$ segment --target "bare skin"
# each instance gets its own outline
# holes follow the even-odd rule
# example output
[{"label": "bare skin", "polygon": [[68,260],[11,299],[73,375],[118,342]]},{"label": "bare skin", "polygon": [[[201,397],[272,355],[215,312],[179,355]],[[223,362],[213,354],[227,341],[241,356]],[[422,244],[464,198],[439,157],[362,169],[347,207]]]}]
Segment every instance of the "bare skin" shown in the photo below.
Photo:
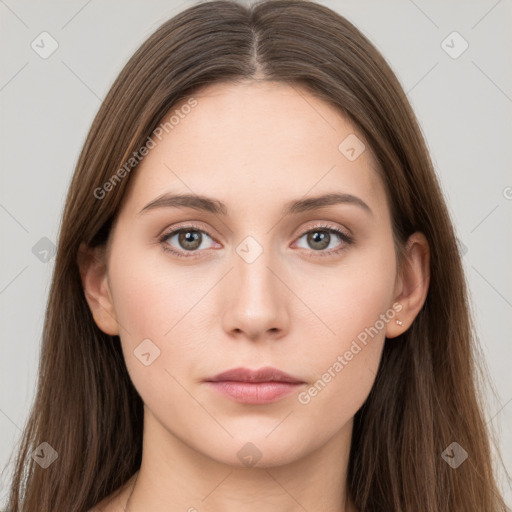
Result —
[{"label": "bare skin", "polygon": [[[81,274],[89,305],[100,330],[120,337],[128,371],[145,404],[143,454],[140,471],[117,493],[106,498],[95,509],[103,512],[234,511],[356,511],[346,484],[353,418],[372,388],[384,346],[409,327],[425,301],[428,288],[429,249],[425,237],[419,232],[409,238],[407,263],[400,274],[396,268],[389,204],[369,146],[352,162],[337,146],[350,134],[361,135],[337,110],[297,86],[253,80],[248,82],[215,84],[194,95],[199,104],[152,149],[134,173],[105,251],[81,250]],[[292,393],[268,404],[243,404],[217,392],[203,380],[234,367],[259,368],[272,365],[304,382]],[[182,207],[143,208],[164,193],[204,195],[226,203],[227,215]],[[371,212],[352,201],[284,215],[282,209],[288,202],[332,193],[352,194],[370,208]],[[133,354],[146,339],[161,352],[148,366]],[[203,237],[195,246],[175,233],[162,240],[159,236],[180,228]],[[352,343],[370,325],[379,331],[355,352]],[[248,466],[239,454],[244,445],[259,460]],[[338,229],[353,238],[352,244],[324,227]],[[319,378],[325,385],[314,390]],[[166,247],[186,256],[179,258]],[[249,263],[246,254],[258,256]]]}]

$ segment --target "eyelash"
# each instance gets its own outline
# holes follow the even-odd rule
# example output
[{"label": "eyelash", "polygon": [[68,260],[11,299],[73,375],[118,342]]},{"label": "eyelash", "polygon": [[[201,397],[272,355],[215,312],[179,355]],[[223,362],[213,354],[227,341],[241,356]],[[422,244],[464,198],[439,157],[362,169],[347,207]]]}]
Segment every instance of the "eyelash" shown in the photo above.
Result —
[{"label": "eyelash", "polygon": [[[298,238],[299,239],[311,232],[320,231],[326,231],[339,237],[344,243],[340,248],[328,251],[311,251],[320,257],[333,257],[345,250],[347,245],[351,245],[354,241],[354,239],[342,230],[329,225],[320,224],[309,229],[301,234]],[[166,232],[159,237],[158,240],[164,250],[180,258],[195,258],[195,255],[187,256],[181,252],[170,247],[166,242],[169,238],[183,231],[197,231],[205,234],[213,240],[213,237],[206,231],[199,226],[192,223]],[[191,254],[196,253],[201,251],[190,251]]]}]

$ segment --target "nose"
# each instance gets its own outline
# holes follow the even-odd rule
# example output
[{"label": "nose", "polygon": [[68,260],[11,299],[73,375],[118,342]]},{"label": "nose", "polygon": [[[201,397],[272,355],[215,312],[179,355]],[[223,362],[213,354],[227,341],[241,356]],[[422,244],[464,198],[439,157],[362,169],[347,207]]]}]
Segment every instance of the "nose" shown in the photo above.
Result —
[{"label": "nose", "polygon": [[225,280],[221,291],[222,297],[222,321],[225,332],[232,336],[240,338],[244,337],[254,341],[261,339],[278,339],[284,336],[289,330],[290,313],[289,309],[292,301],[292,293],[289,288],[289,276],[283,267],[270,255],[270,251],[264,251],[253,261],[244,259],[237,253],[233,254],[233,268]]}]

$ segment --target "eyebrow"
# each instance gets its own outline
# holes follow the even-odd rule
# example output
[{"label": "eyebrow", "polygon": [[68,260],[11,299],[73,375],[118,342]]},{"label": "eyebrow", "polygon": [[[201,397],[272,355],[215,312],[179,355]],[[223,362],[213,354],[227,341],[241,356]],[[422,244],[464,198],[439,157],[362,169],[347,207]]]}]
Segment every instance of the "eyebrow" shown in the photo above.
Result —
[{"label": "eyebrow", "polygon": [[[139,214],[159,208],[178,208],[183,207],[211,213],[217,215],[228,216],[228,209],[225,203],[213,198],[194,194],[171,194],[167,193],[160,196],[143,207]],[[290,201],[285,204],[281,213],[284,215],[297,214],[339,204],[351,204],[360,207],[368,213],[373,216],[372,210],[363,200],[356,196],[345,193],[329,193],[323,195]]]}]

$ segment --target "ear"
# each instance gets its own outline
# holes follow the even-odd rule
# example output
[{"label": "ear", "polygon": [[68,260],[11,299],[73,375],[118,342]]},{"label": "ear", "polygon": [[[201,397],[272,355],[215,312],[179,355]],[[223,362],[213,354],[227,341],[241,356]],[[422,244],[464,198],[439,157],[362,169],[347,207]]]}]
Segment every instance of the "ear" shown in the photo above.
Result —
[{"label": "ear", "polygon": [[106,252],[105,246],[90,248],[86,244],[82,243],[79,248],[78,255],[78,264],[85,296],[96,324],[105,333],[111,335],[119,335],[119,328],[116,317],[110,288],[107,275]]},{"label": "ear", "polygon": [[[395,318],[387,324],[386,333],[386,338],[393,338],[401,334],[407,330],[421,309],[426,299],[430,280],[430,249],[426,238],[422,232],[416,232],[408,238],[406,246],[406,253],[403,267],[397,279],[395,290],[395,295],[394,303],[400,303],[401,309],[396,308],[397,314]],[[397,323],[397,319],[401,324]]]}]

